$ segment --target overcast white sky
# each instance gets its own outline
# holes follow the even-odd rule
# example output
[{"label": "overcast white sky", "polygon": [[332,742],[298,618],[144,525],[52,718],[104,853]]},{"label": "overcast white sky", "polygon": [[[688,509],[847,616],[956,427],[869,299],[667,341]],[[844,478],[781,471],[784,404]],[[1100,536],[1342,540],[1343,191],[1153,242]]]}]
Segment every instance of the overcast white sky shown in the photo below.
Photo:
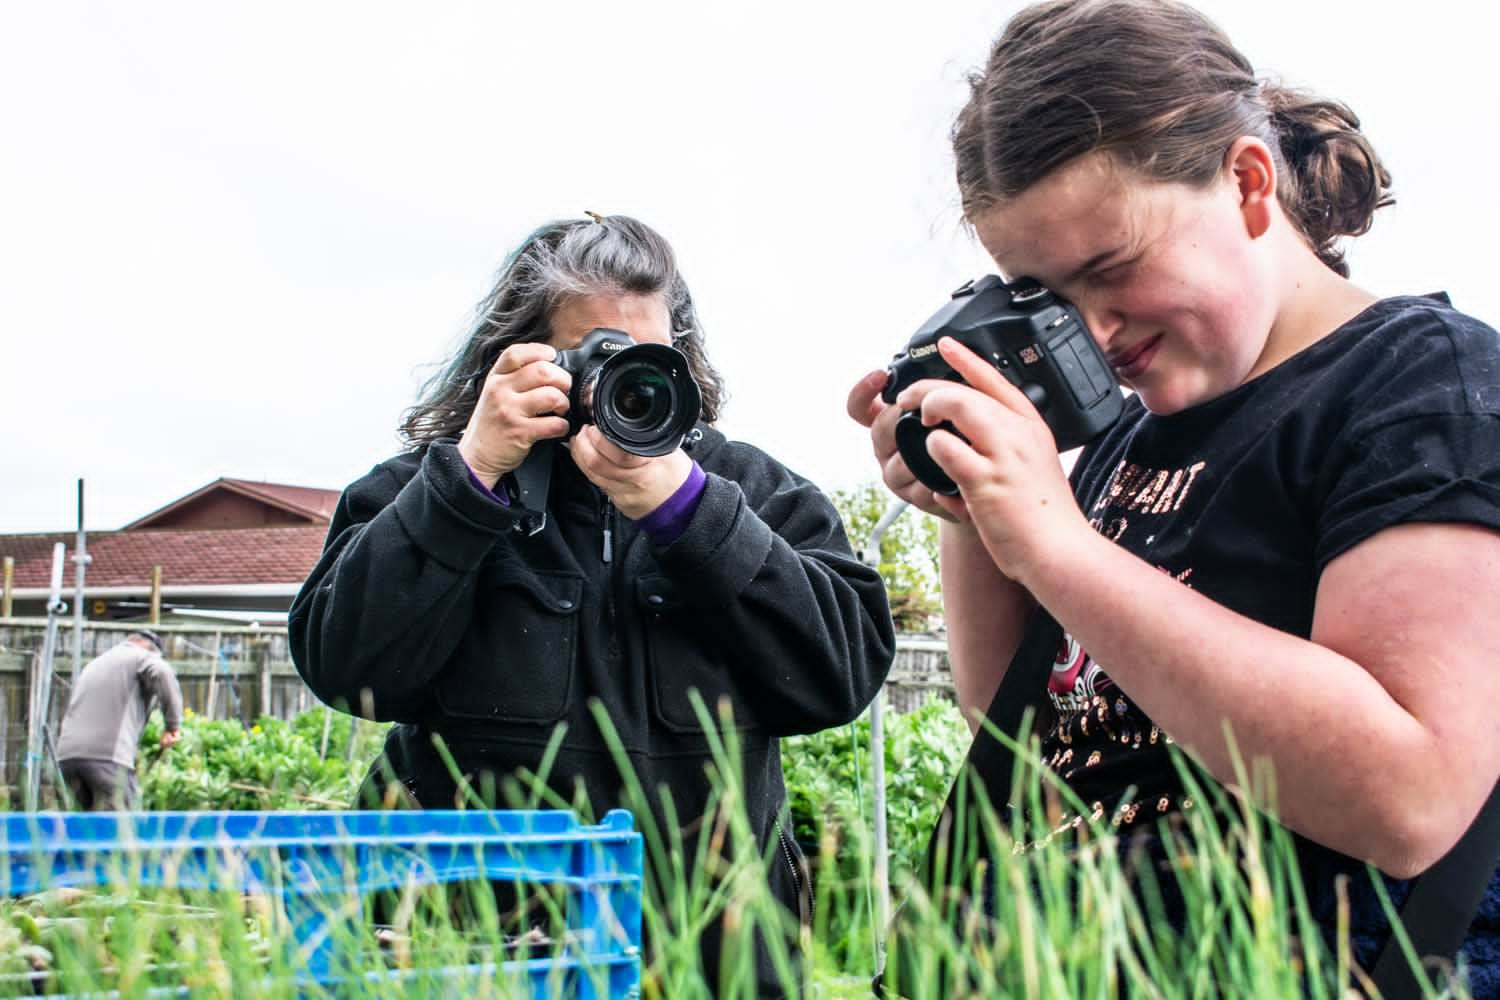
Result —
[{"label": "overcast white sky", "polygon": [[[590,210],[634,214],[661,229],[677,248],[732,396],[722,425],[831,489],[874,478],[866,440],[841,412],[846,388],[860,373],[883,364],[953,287],[987,267],[958,222],[946,133],[964,84],[1016,3],[612,3],[90,3],[6,0],[0,21],[0,532],[72,529],[76,479],[87,479],[89,528],[110,530],[222,475],[339,488],[397,449],[394,428],[421,380],[455,345],[504,253],[540,221]],[[1483,4],[1209,0],[1204,3],[1260,68],[1353,104],[1394,174],[1399,203],[1351,253],[1356,278],[1381,294],[1449,289],[1459,307],[1500,322],[1495,183],[1497,46]]]}]

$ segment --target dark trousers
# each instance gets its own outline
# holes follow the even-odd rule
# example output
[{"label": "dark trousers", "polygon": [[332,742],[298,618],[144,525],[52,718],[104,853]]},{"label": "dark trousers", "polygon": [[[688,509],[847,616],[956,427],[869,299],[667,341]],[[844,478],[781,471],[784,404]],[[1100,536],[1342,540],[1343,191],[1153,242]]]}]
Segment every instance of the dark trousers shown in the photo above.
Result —
[{"label": "dark trousers", "polygon": [[140,803],[135,771],[116,762],[108,760],[74,758],[59,761],[59,768],[77,809],[91,811],[137,810]]}]

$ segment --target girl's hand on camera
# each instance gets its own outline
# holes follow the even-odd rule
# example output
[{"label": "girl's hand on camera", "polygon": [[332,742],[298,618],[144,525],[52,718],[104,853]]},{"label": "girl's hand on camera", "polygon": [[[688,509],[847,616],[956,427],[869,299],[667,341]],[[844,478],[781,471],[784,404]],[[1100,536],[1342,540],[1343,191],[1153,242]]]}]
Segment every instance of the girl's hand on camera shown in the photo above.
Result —
[{"label": "girl's hand on camera", "polygon": [[968,520],[963,503],[957,498],[940,497],[916,479],[897,450],[893,428],[902,413],[902,407],[885,404],[879,395],[887,381],[886,371],[878,370],[866,375],[850,390],[845,408],[851,418],[870,430],[875,455],[881,469],[883,482],[892,493],[921,510],[949,521]]},{"label": "girl's hand on camera", "polygon": [[565,416],[572,376],[552,362],[556,355],[555,348],[542,342],[513,344],[503,351],[486,377],[481,393],[458,445],[458,451],[478,479],[490,488],[503,476],[520,466],[536,441],[565,436],[569,427]]},{"label": "girl's hand on camera", "polygon": [[[923,424],[934,429],[928,439],[928,453],[959,487],[962,503],[999,570],[1026,586],[1029,572],[1044,565],[1048,552],[1079,530],[1093,534],[1075,501],[1060,462],[1053,435],[1032,403],[991,364],[949,337],[938,343],[943,357],[966,384],[942,380],[924,380],[905,389],[897,400],[898,408],[920,411]],[[949,420],[963,437],[935,428]],[[958,498],[939,497],[940,504],[957,504]]]},{"label": "girl's hand on camera", "polygon": [[639,520],[655,510],[673,495],[689,476],[693,462],[680,448],[663,456],[645,457],[628,453],[604,437],[594,424],[586,424],[567,444],[575,464],[593,484],[605,493],[624,516],[632,520]]}]

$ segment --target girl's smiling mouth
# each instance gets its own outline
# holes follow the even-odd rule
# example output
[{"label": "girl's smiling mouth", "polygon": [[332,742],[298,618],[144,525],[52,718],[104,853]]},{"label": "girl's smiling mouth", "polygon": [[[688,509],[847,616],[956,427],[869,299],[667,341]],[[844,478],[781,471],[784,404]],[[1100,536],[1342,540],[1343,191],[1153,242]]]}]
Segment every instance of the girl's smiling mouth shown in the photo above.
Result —
[{"label": "girl's smiling mouth", "polygon": [[1120,378],[1128,380],[1140,376],[1148,367],[1164,335],[1158,333],[1111,357],[1109,362]]}]

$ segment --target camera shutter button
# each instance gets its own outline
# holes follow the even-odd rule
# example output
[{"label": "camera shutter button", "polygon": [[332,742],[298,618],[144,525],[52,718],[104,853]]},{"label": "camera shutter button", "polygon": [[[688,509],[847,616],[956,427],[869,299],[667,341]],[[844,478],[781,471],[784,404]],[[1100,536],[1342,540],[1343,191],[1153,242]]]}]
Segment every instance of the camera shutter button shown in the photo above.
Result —
[{"label": "camera shutter button", "polygon": [[1046,404],[1047,398],[1047,393],[1045,387],[1038,383],[1033,382],[1025,385],[1023,391],[1026,396],[1037,409],[1041,409]]},{"label": "camera shutter button", "polygon": [[1020,308],[1034,308],[1050,300],[1051,294],[1049,289],[1039,284],[1024,284],[1012,290],[1010,299],[1012,306]]}]

